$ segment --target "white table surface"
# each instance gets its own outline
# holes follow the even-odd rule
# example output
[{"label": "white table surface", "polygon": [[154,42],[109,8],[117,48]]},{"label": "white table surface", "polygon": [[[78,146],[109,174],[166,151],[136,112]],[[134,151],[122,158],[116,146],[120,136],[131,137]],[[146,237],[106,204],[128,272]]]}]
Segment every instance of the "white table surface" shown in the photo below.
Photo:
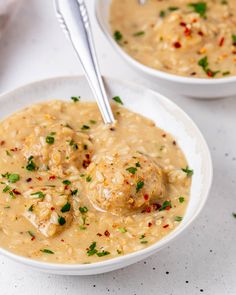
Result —
[{"label": "white table surface", "polygon": [[[164,93],[183,108],[193,119],[198,125],[207,139],[212,154],[214,165],[214,180],[212,190],[205,208],[193,225],[187,231],[184,235],[175,241],[167,248],[146,260],[121,270],[101,275],[86,277],[75,277],[50,275],[34,271],[13,262],[4,257],[0,257],[0,295],[18,294],[22,295],[33,294],[61,295],[102,294],[182,295],[189,294],[236,295],[236,220],[232,216],[232,212],[236,210],[236,103],[236,97],[228,99],[211,101],[202,101],[185,98],[168,92]],[[0,93],[34,80],[61,75],[82,74],[81,69],[69,44],[62,33],[54,16],[52,1],[46,0],[26,0],[16,18],[0,42]],[[158,90],[158,85],[152,84],[141,78],[125,64],[109,45],[92,18],[101,67],[103,74],[134,81],[154,89]],[[92,8],[93,0],[87,0],[92,17]]]}]

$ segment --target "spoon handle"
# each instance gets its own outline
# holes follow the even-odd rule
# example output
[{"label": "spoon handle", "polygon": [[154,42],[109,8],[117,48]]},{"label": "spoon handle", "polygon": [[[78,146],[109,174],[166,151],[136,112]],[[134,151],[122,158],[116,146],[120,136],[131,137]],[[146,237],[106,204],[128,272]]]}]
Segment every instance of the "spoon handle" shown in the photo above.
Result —
[{"label": "spoon handle", "polygon": [[55,0],[55,6],[58,19],[64,31],[69,38],[76,52],[84,71],[90,86],[98,104],[101,113],[104,121],[107,125],[114,122],[114,118],[109,102],[104,86],[99,67],[96,55],[89,18],[85,4],[83,0]]}]

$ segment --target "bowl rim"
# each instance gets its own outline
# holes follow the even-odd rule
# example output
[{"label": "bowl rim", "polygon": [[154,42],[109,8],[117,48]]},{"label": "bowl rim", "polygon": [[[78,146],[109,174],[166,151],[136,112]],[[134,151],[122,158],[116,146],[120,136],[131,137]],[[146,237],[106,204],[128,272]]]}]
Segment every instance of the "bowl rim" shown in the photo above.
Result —
[{"label": "bowl rim", "polygon": [[96,0],[94,4],[94,10],[95,18],[101,30],[109,42],[116,51],[127,61],[135,67],[144,72],[155,77],[165,79],[170,81],[184,84],[207,85],[225,84],[227,83],[236,82],[236,74],[235,76],[215,78],[215,79],[206,78],[190,77],[181,76],[166,72],[146,66],[133,58],[121,48],[111,35],[103,21],[100,16],[100,12],[99,5],[101,4],[101,0]]},{"label": "bowl rim", "polygon": [[[70,271],[90,271],[102,268],[107,268],[121,264],[126,261],[134,259],[138,256],[143,257],[147,257],[162,249],[186,230],[198,216],[202,210],[206,202],[212,185],[213,177],[213,165],[210,151],[206,141],[198,127],[194,122],[179,106],[163,95],[156,91],[150,89],[144,86],[141,86],[133,82],[127,81],[123,81],[119,79],[103,76],[106,81],[114,82],[124,84],[129,87],[136,88],[139,93],[139,89],[159,97],[162,101],[164,103],[174,108],[181,116],[190,121],[194,130],[195,134],[197,134],[198,138],[201,143],[206,155],[206,161],[208,169],[207,181],[205,185],[206,186],[205,191],[201,196],[201,200],[195,212],[186,224],[178,227],[165,237],[146,248],[118,257],[102,261],[89,264],[83,264],[55,263],[40,261],[22,256],[0,247],[0,255],[2,254],[11,259],[26,265],[43,270]],[[46,84],[54,81],[86,78],[84,75],[66,75],[64,76],[57,76],[44,79],[40,79],[20,86],[12,90],[4,92],[0,96],[0,105],[5,96],[14,95],[19,91],[26,90],[29,88],[40,86],[40,84]],[[136,261],[142,260],[141,258]]]}]

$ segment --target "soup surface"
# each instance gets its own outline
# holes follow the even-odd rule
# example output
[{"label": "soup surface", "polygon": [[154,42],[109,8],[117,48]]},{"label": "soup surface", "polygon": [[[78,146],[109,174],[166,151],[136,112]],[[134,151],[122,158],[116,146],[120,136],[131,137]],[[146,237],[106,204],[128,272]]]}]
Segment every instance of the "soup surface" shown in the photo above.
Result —
[{"label": "soup surface", "polygon": [[84,103],[73,97],[73,102],[52,101],[34,105],[12,115],[0,123],[0,171],[1,175],[0,192],[0,246],[20,255],[43,261],[62,263],[90,263],[112,258],[142,249],[158,241],[176,228],[183,218],[189,198],[192,170],[188,168],[185,158],[177,143],[171,136],[160,129],[150,120],[128,110],[117,103],[112,106],[117,122],[112,126],[104,125],[95,103]]},{"label": "soup surface", "polygon": [[209,0],[205,1],[183,0],[147,0],[145,5],[139,5],[137,0],[113,0],[111,6],[110,17],[110,21],[115,40],[130,55],[138,61],[149,67],[178,75],[190,77],[209,78],[220,78],[232,75],[236,75],[236,0]]}]

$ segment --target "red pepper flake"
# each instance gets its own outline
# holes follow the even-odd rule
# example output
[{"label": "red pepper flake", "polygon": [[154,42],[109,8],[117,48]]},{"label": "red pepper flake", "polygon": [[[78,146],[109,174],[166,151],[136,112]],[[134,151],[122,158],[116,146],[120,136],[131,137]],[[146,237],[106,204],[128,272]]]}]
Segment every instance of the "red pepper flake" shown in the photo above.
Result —
[{"label": "red pepper flake", "polygon": [[213,74],[211,70],[209,70],[208,69],[207,74],[209,77],[213,77]]},{"label": "red pepper flake", "polygon": [[49,177],[49,180],[55,180],[57,178],[55,177],[57,176],[53,175]]},{"label": "red pepper flake", "polygon": [[21,195],[21,193],[15,189],[13,189],[12,192],[16,195]]},{"label": "red pepper flake", "polygon": [[220,40],[219,45],[221,48],[223,46],[225,39],[223,36]]},{"label": "red pepper flake", "polygon": [[42,181],[42,177],[37,177],[35,178],[39,181]]},{"label": "red pepper flake", "polygon": [[166,134],[162,134],[162,137],[165,138],[166,136]]},{"label": "red pepper flake", "polygon": [[61,242],[64,242],[64,239],[61,239]]},{"label": "red pepper flake", "polygon": [[177,49],[182,47],[180,46],[182,46],[180,42],[177,41],[173,43],[173,46]]},{"label": "red pepper flake", "polygon": [[155,203],[153,205],[152,203],[153,209],[153,210],[157,211],[158,210],[163,206],[159,205],[161,204]]},{"label": "red pepper flake", "polygon": [[172,145],[176,145],[176,141],[171,142],[174,144]]},{"label": "red pepper flake", "polygon": [[204,36],[204,33],[201,31],[198,32],[198,33],[200,36]]},{"label": "red pepper flake", "polygon": [[52,212],[53,211],[56,209],[53,207],[50,208]]},{"label": "red pepper flake", "polygon": [[145,211],[146,213],[150,213],[151,211],[151,207],[147,207]]},{"label": "red pepper flake", "polygon": [[165,228],[169,227],[169,224],[167,224],[162,227]]},{"label": "red pepper flake", "polygon": [[149,199],[149,195],[147,194],[144,195],[144,200],[147,201]]},{"label": "red pepper flake", "polygon": [[83,160],[83,165],[82,163],[83,167],[84,168],[86,169],[89,165],[91,163],[90,159],[86,160]]},{"label": "red pepper flake", "polygon": [[35,240],[35,236],[34,235],[31,239],[31,241],[34,241]]},{"label": "red pepper flake", "polygon": [[232,54],[236,54],[236,50],[235,49],[232,53]]},{"label": "red pepper flake", "polygon": [[168,211],[171,209],[171,206],[168,206],[164,209]]},{"label": "red pepper flake", "polygon": [[191,35],[191,29],[190,29],[186,27],[184,33],[186,37]]},{"label": "red pepper flake", "polygon": [[69,189],[69,186],[67,185],[65,185],[64,189],[67,190]]},{"label": "red pepper flake", "polygon": [[89,156],[91,155],[87,154],[84,156],[88,159],[91,157]]},{"label": "red pepper flake", "polygon": [[184,22],[180,22],[180,26],[186,27],[186,23]]},{"label": "red pepper flake", "polygon": [[101,233],[97,233],[97,236],[101,237],[103,235]]},{"label": "red pepper flake", "polygon": [[0,144],[1,146],[5,144],[5,141],[3,139],[1,142],[0,140]]},{"label": "red pepper flake", "polygon": [[194,18],[193,20],[192,18],[192,23],[196,23],[198,20]]},{"label": "red pepper flake", "polygon": [[9,150],[13,152],[19,151],[18,150],[18,148],[16,147]]},{"label": "red pepper flake", "polygon": [[152,223],[150,221],[148,224],[148,227],[151,227],[152,225]]},{"label": "red pepper flake", "polygon": [[110,236],[110,233],[107,229],[104,233],[105,236],[108,237]]},{"label": "red pepper flake", "polygon": [[28,178],[27,177],[26,182],[31,182],[32,180],[32,178]]}]

